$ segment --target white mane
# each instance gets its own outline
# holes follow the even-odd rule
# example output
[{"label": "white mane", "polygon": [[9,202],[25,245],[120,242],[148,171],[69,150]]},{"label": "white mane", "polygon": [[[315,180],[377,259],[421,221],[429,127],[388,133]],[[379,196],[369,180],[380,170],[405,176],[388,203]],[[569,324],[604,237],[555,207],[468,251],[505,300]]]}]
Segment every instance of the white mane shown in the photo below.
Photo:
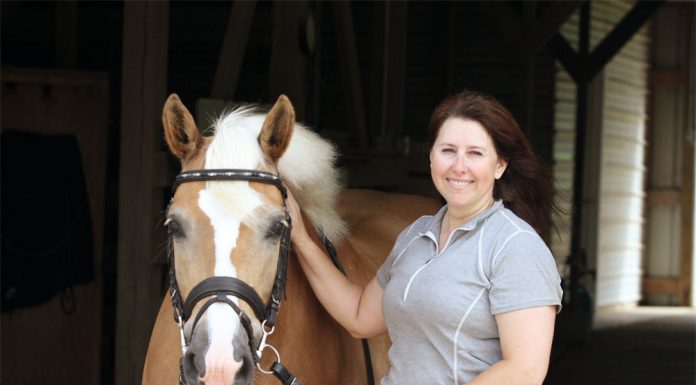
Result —
[{"label": "white mane", "polygon": [[[289,188],[307,216],[318,231],[322,231],[331,241],[338,241],[345,233],[345,224],[335,211],[337,195],[341,188],[338,179],[338,173],[334,165],[337,155],[335,148],[330,142],[296,122],[289,146],[279,161],[278,172],[285,185]],[[206,154],[205,168],[269,169],[257,141],[265,116],[255,111],[250,107],[243,107],[224,114],[213,123],[215,134]],[[223,194],[228,198],[223,199],[228,209],[241,213],[247,212],[249,205],[255,206],[259,203],[253,192],[240,183],[209,183],[209,189],[214,184],[218,194]]]}]

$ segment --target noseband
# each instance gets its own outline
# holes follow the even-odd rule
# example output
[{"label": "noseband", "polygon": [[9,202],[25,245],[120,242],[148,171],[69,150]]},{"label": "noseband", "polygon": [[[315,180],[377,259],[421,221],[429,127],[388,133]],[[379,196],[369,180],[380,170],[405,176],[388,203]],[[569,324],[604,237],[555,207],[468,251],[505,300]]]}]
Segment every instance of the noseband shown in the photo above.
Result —
[{"label": "noseband", "polygon": [[[283,383],[300,385],[298,381],[281,365],[278,351],[272,346],[265,343],[267,336],[273,333],[287,279],[288,252],[290,247],[291,218],[286,206],[287,190],[278,176],[267,172],[252,170],[220,169],[207,169],[183,172],[177,175],[173,186],[172,197],[180,184],[195,181],[248,181],[272,184],[281,191],[285,221],[280,243],[278,262],[274,283],[267,305],[250,285],[234,277],[215,276],[203,280],[192,289],[184,301],[181,296],[176,278],[173,252],[169,251],[169,266],[170,292],[174,313],[174,320],[178,323],[180,330],[182,353],[186,353],[188,345],[183,329],[184,323],[188,321],[196,304],[207,298],[192,324],[191,335],[200,318],[212,303],[221,302],[227,304],[239,315],[241,323],[247,332],[251,355],[258,369],[267,374],[275,374]],[[243,300],[250,306],[261,325],[263,335],[256,345],[251,320],[228,296],[233,296]],[[270,348],[278,358],[269,371],[262,369],[260,365],[260,357],[265,348]],[[180,374],[180,383],[183,378],[183,373]]]}]

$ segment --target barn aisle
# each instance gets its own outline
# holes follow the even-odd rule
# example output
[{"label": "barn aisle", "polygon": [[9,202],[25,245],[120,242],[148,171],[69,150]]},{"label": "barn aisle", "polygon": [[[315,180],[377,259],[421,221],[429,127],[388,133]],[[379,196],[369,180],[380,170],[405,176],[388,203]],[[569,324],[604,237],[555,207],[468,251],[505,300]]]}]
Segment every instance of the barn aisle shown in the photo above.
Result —
[{"label": "barn aisle", "polygon": [[589,341],[581,347],[565,352],[553,363],[544,385],[640,385],[644,384],[657,385],[694,385],[696,381],[696,308],[640,307],[635,309],[615,311],[597,315]]}]

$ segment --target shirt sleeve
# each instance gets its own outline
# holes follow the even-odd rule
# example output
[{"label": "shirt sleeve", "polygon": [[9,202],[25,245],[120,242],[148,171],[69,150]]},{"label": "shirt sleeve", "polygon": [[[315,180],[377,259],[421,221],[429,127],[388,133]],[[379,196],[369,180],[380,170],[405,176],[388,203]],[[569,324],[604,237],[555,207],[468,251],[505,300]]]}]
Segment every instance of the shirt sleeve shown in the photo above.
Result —
[{"label": "shirt sleeve", "polygon": [[537,234],[527,231],[521,231],[508,238],[492,259],[489,296],[492,315],[527,308],[549,305],[555,305],[560,312],[562,295],[561,282],[554,258],[548,248]]}]

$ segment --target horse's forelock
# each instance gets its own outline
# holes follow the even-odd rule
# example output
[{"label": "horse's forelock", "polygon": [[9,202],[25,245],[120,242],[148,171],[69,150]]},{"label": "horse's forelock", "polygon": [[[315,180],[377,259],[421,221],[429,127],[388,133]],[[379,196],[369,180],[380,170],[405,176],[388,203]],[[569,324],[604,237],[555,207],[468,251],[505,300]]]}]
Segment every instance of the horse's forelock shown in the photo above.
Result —
[{"label": "horse's forelock", "polygon": [[[240,108],[224,114],[215,121],[214,128],[214,136],[206,152],[205,169],[256,169],[264,162],[264,158],[256,141],[263,117],[253,114],[251,108]],[[261,204],[258,194],[253,190],[249,188],[247,182],[227,182],[211,181],[206,183],[206,188],[217,197],[224,209],[233,215],[247,222],[254,217],[251,213],[253,209]]]},{"label": "horse's forelock", "polygon": [[[295,128],[288,148],[280,159],[278,166],[280,176],[293,193],[312,223],[332,240],[341,239],[345,232],[345,225],[334,210],[338,193],[341,189],[335,164],[337,153],[335,148],[331,143],[299,124],[295,124]],[[214,127],[215,135],[206,155],[205,168],[209,168],[269,169],[257,139],[266,115],[258,113],[252,106],[246,106],[227,113],[217,119]],[[241,205],[248,204],[251,198],[245,195],[254,194],[250,189],[240,189],[242,183],[209,183],[209,187],[235,212],[241,213]]]}]

